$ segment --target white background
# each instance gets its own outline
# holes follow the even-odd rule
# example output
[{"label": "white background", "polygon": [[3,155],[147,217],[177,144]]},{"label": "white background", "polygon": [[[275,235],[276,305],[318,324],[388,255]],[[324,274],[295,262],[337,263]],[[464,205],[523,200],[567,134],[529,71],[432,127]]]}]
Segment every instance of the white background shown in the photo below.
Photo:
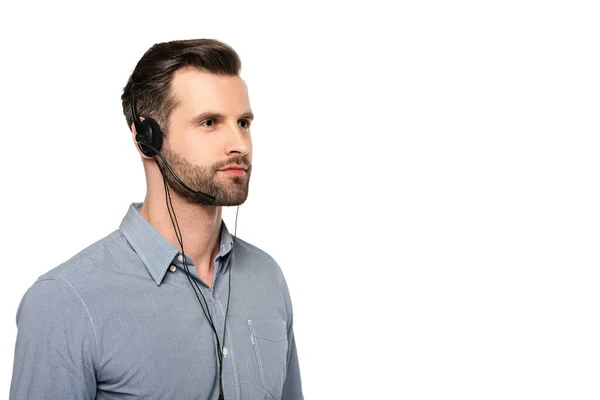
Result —
[{"label": "white background", "polygon": [[[8,396],[16,334],[15,313],[22,295],[37,277],[117,228],[130,202],[144,200],[144,174],[121,111],[120,93],[137,61],[151,44],[167,40],[206,37],[223,40],[238,51],[256,119],[253,127],[254,167],[249,200],[240,208],[237,235],[269,252],[283,268],[293,298],[296,335],[306,399],[596,399],[600,397],[600,254],[600,56],[600,13],[593,1],[547,1],[289,2],[146,1],[109,3],[21,2],[2,5],[0,12],[2,142],[1,251],[3,272],[0,342],[0,396]],[[232,227],[236,208],[227,208],[223,218]]]}]

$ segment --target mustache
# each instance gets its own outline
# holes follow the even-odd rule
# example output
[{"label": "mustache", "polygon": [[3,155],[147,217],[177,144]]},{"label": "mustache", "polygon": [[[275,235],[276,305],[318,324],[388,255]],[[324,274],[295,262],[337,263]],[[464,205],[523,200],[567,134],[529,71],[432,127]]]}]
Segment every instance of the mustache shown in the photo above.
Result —
[{"label": "mustache", "polygon": [[237,164],[246,167],[249,171],[252,167],[252,166],[250,162],[247,158],[248,157],[232,157],[232,158],[214,165],[213,167],[214,171],[216,171],[232,164]]}]

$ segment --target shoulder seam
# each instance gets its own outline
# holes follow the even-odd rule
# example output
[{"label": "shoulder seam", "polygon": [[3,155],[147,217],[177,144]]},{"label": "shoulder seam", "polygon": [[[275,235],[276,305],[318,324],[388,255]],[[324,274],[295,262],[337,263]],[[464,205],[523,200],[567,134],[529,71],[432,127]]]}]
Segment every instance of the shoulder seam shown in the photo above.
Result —
[{"label": "shoulder seam", "polygon": [[[97,335],[93,322],[91,315],[87,306],[77,291],[69,281],[64,277],[60,274],[56,278],[60,278],[65,281],[77,296],[81,302],[85,309],[92,328],[96,345],[96,358],[97,360],[98,352],[98,342]],[[91,371],[93,376],[94,375],[95,375],[94,371]]]}]

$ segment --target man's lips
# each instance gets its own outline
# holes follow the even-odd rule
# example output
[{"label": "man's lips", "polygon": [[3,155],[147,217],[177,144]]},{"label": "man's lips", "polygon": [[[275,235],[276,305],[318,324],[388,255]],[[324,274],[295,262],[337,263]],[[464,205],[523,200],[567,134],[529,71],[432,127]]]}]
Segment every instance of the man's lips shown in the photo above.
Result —
[{"label": "man's lips", "polygon": [[242,165],[230,165],[232,166],[228,166],[221,169],[219,169],[219,171],[236,170],[241,170],[246,171],[248,168],[246,166]]}]

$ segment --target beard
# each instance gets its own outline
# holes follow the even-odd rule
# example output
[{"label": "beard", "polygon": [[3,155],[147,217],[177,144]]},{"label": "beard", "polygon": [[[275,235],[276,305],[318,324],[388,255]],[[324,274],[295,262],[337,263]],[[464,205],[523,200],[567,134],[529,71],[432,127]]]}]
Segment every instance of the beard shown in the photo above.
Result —
[{"label": "beard", "polygon": [[[179,179],[191,189],[214,196],[216,200],[213,206],[236,206],[244,203],[248,196],[250,175],[252,167],[247,158],[242,156],[229,158],[226,162],[216,163],[210,166],[203,166],[195,165],[165,146],[161,151],[161,153]],[[169,187],[180,197],[190,204],[206,204],[178,183],[161,160],[157,159],[162,165],[163,174]],[[218,177],[218,169],[231,164],[245,165],[248,169],[245,174],[238,176],[226,176]]]}]

